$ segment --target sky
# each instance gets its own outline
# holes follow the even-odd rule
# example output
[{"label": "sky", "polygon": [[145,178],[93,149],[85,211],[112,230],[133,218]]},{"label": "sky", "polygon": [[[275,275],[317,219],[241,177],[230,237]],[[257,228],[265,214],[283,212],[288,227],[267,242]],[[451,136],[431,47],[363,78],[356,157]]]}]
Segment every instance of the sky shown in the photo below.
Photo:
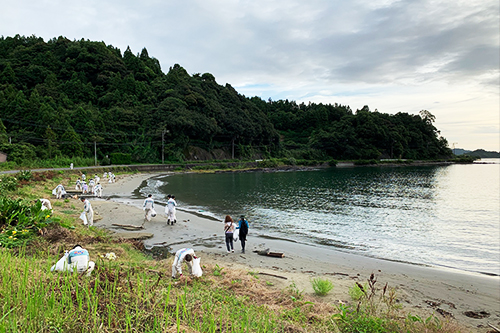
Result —
[{"label": "sky", "polygon": [[212,73],[220,85],[228,83],[246,97],[258,96],[265,100],[287,99],[291,101],[349,105],[353,111],[368,105],[371,111],[393,114],[400,112],[415,114],[424,109],[430,111],[436,118],[435,125],[449,142],[450,148],[477,149],[500,151],[500,11],[498,0],[405,0],[401,1],[385,0],[185,0],[181,1],[161,0],[36,0],[3,1],[0,13],[0,35],[5,37],[18,35],[42,37],[45,41],[60,36],[73,40],[101,41],[125,51],[128,45],[136,55],[145,47],[150,56],[159,60],[164,72],[177,63],[191,73]]}]

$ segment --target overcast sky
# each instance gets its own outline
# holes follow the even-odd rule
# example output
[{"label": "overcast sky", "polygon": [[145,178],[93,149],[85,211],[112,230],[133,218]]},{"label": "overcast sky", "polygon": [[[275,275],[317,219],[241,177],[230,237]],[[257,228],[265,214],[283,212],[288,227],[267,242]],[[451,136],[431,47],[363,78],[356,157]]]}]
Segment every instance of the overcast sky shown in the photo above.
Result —
[{"label": "overcast sky", "polygon": [[415,115],[424,108],[436,116],[436,126],[452,147],[500,151],[499,0],[411,0],[403,1],[381,0],[247,0],[186,0],[180,1],[158,0],[83,0],[77,1],[57,0],[3,1],[0,13],[0,36],[35,35],[46,40],[63,35],[71,40],[84,38],[94,41],[103,41],[124,51],[128,45],[136,55],[146,46],[150,56],[159,59],[164,73],[177,62],[190,73],[212,73],[219,84],[229,83],[247,97],[258,96],[264,99],[347,104],[355,111],[365,105],[384,113],[408,112]]}]

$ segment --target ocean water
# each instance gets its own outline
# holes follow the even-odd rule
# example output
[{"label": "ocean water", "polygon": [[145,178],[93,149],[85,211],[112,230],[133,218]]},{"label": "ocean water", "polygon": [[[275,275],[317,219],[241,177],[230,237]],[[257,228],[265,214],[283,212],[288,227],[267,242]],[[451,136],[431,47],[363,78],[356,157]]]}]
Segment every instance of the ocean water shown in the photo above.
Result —
[{"label": "ocean water", "polygon": [[180,209],[192,211],[222,220],[226,214],[236,218],[245,213],[251,225],[253,235],[286,239],[382,259],[400,261],[414,264],[449,267],[461,270],[500,275],[500,159],[484,159],[479,163],[461,165],[406,167],[375,167],[331,168],[308,171],[228,173],[208,174],[184,174],[157,177],[149,180],[146,187],[139,190],[144,193],[154,193],[157,200],[162,201],[170,193],[175,195]]}]

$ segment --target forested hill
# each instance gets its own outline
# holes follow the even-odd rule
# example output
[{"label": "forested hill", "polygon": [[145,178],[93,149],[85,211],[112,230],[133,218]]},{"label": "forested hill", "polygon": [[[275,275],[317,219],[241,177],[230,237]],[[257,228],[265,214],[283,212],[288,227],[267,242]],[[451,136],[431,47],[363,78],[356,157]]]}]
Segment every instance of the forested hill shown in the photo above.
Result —
[{"label": "forested hill", "polygon": [[52,158],[56,156],[93,156],[95,146],[100,160],[110,153],[120,152],[130,154],[133,162],[161,162],[162,150],[166,160],[181,160],[203,155],[215,158],[230,158],[234,151],[235,158],[266,157],[289,157],[319,159],[361,159],[386,157],[420,159],[450,156],[446,140],[439,137],[439,131],[433,126],[434,116],[425,110],[417,115],[402,113],[391,115],[371,111],[366,107],[353,113],[348,106],[316,104],[298,104],[287,101],[265,101],[257,97],[248,98],[240,94],[228,84],[221,87],[210,73],[189,75],[178,63],[164,73],[158,60],[150,56],[145,48],[135,56],[129,48],[123,52],[113,46],[87,40],[71,41],[63,37],[55,38],[45,42],[41,37],[0,37],[0,150],[18,158]]}]

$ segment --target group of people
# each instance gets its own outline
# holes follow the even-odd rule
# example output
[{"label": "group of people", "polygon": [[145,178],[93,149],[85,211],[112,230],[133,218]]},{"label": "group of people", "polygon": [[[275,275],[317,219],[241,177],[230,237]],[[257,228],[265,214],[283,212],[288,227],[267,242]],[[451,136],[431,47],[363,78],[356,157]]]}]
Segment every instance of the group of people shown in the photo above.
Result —
[{"label": "group of people", "polygon": [[[234,222],[233,219],[230,215],[226,215],[224,222],[224,230],[227,253],[234,253],[234,241],[240,240],[241,246],[241,252],[245,253],[246,238],[248,234],[249,224],[244,215],[241,215],[237,226]],[[165,209],[165,214],[167,217],[167,225],[173,225],[177,222],[176,217],[176,209],[177,203],[174,195],[167,195],[168,200]],[[151,221],[151,218],[156,216],[156,212],[154,208],[155,203],[151,193],[147,197],[144,201],[143,206],[144,213],[145,211],[143,226],[146,221]],[[238,230],[238,236],[234,231]]]},{"label": "group of people", "polygon": [[[167,197],[167,203],[165,207],[165,214],[167,217],[167,225],[172,225],[177,222],[176,217],[176,209],[177,203],[174,195],[168,194]],[[147,198],[144,200],[143,207],[144,213],[145,211],[143,226],[146,221],[151,221],[151,217],[156,217],[156,212],[154,208],[154,199],[152,198],[152,194],[148,194]]]},{"label": "group of people", "polygon": [[[238,222],[238,226],[236,226],[231,216],[230,215],[226,215],[224,222],[225,241],[227,250],[227,253],[234,253],[233,241],[239,238],[241,243],[242,253],[245,253],[246,238],[248,233],[249,227],[248,221],[246,220],[244,215],[240,215],[240,219]],[[235,236],[235,230],[239,230],[238,237]]]},{"label": "group of people", "polygon": [[[51,271],[70,272],[76,272],[80,274],[86,273],[86,276],[90,276],[95,267],[95,262],[91,261],[90,258],[89,251],[77,243],[71,250],[67,250],[57,263],[51,267]],[[191,248],[182,248],[175,253],[175,255],[172,266],[172,278],[181,277],[183,276],[182,267],[182,262],[187,264],[190,275],[197,277],[202,277],[202,270],[200,264],[200,258],[196,256],[194,250]]]},{"label": "group of people", "polygon": [[[75,190],[80,191],[84,194],[90,193],[100,198],[102,198],[103,188],[100,182],[100,178],[96,173],[93,178],[89,179],[88,183],[87,185],[86,179],[86,175],[82,174],[81,178],[77,179],[75,187]],[[103,178],[109,177],[109,183],[115,182],[116,178],[114,174],[105,172]]]}]

